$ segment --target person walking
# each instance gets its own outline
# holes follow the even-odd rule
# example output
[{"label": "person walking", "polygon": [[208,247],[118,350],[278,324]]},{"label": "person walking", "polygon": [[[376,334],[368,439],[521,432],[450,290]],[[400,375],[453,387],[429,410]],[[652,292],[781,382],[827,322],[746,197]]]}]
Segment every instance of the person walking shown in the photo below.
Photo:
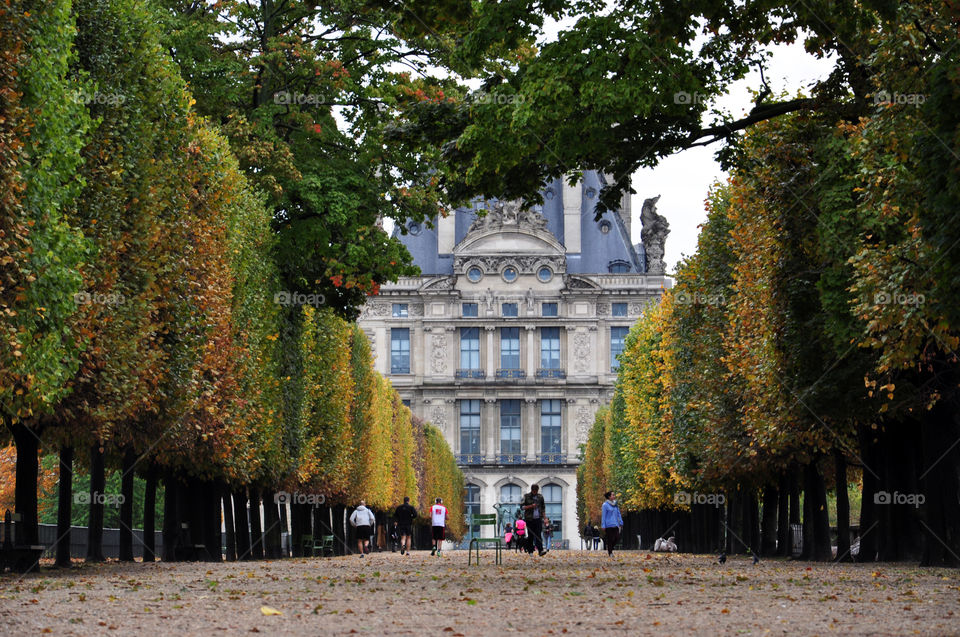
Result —
[{"label": "person walking", "polygon": [[532,554],[535,547],[541,557],[548,552],[543,549],[541,535],[543,530],[542,526],[545,510],[545,504],[543,496],[539,494],[539,485],[533,484],[529,493],[525,494],[521,502],[521,508],[524,512],[524,518],[527,528],[527,553]]},{"label": "person walking", "polygon": [[593,550],[598,550],[601,540],[600,529],[596,525],[591,525],[591,536],[593,544]]},{"label": "person walking", "polygon": [[369,551],[369,541],[372,534],[375,523],[375,515],[365,506],[365,501],[361,500],[357,508],[350,516],[350,523],[354,527],[360,556],[364,557],[365,553]]},{"label": "person walking", "polygon": [[623,524],[622,516],[616,502],[613,491],[609,491],[604,494],[606,498],[602,506],[601,524],[603,528],[604,534],[603,539],[608,556],[612,556],[614,547],[619,540]]},{"label": "person walking", "polygon": [[396,510],[394,516],[397,526],[397,531],[400,537],[400,553],[409,555],[411,546],[412,530],[412,526],[418,515],[417,510],[409,503],[410,497],[404,497],[404,502]]},{"label": "person walking", "polygon": [[590,521],[588,520],[582,531],[582,541],[585,546],[585,550],[591,550],[592,540],[592,527]]},{"label": "person walking", "polygon": [[434,546],[431,552],[431,556],[436,555],[440,553],[444,536],[445,527],[448,516],[448,512],[446,508],[442,503],[442,498],[435,498],[435,503],[431,508],[432,537]]},{"label": "person walking", "polygon": [[552,536],[554,529],[553,525],[549,518],[544,518],[543,534],[543,538],[545,552],[551,549],[552,540]]}]

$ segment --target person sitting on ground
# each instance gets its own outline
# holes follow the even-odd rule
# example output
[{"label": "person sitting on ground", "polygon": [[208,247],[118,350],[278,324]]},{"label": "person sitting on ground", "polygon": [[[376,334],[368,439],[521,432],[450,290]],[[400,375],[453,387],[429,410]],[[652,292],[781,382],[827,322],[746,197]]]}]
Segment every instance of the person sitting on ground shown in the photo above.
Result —
[{"label": "person sitting on ground", "polygon": [[654,548],[655,552],[677,552],[677,546],[674,540],[674,536],[670,536],[668,539],[658,538],[655,543]]},{"label": "person sitting on ground", "polygon": [[397,523],[398,522],[394,521],[391,528],[389,537],[391,546],[391,552],[395,552],[397,547],[399,543],[399,533]]}]

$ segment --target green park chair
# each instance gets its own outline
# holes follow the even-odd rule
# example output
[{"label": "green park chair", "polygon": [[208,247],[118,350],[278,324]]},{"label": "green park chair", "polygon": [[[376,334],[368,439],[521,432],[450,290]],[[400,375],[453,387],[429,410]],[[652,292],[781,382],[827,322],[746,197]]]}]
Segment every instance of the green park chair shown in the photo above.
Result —
[{"label": "green park chair", "polygon": [[308,556],[312,557],[318,555],[324,557],[329,551],[330,556],[334,554],[334,535],[324,535],[317,537],[307,534],[301,536],[301,544],[304,556]]},{"label": "green park chair", "polygon": [[323,535],[319,544],[319,548],[321,552],[321,556],[325,556],[328,551],[331,556],[334,555],[334,535]]},{"label": "green park chair", "polygon": [[[502,564],[502,539],[498,536],[496,537],[475,537],[471,538],[468,548],[468,565],[471,565],[472,552],[475,546],[476,554],[476,562],[479,566],[480,544],[493,544],[495,548],[495,564]],[[497,514],[480,514],[478,515],[472,515],[469,526],[479,526],[482,534],[484,526],[493,526],[495,534],[497,529]]]}]

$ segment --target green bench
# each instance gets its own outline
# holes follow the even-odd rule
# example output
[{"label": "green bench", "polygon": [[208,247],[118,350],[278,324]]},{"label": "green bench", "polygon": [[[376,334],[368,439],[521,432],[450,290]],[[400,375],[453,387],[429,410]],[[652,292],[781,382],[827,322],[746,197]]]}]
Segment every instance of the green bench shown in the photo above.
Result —
[{"label": "green bench", "polygon": [[[493,544],[495,548],[495,564],[502,564],[502,541],[500,537],[475,537],[470,540],[468,548],[468,565],[471,565],[472,553],[475,547],[476,553],[476,562],[479,566],[480,544]],[[496,533],[497,525],[497,514],[480,514],[471,516],[469,526],[481,526],[481,533],[484,526],[493,526]]]}]

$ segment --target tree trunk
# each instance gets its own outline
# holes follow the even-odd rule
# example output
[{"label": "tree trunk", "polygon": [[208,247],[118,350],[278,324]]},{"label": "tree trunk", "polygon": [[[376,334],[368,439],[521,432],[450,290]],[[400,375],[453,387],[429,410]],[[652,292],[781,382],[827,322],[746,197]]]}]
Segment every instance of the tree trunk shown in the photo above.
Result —
[{"label": "tree trunk", "polygon": [[64,446],[60,448],[59,469],[58,504],[56,554],[56,566],[67,568],[71,567],[71,554],[70,550],[72,518],[72,499],[73,495],[72,488],[74,449],[72,446]]},{"label": "tree trunk", "polygon": [[873,562],[876,558],[879,544],[878,539],[879,533],[877,527],[879,523],[877,507],[875,501],[875,496],[879,489],[879,477],[875,474],[873,469],[879,456],[878,451],[878,434],[868,427],[860,427],[860,447],[864,465],[862,472],[861,509],[859,524],[860,550],[856,558],[858,562]]},{"label": "tree trunk", "polygon": [[264,542],[260,511],[260,498],[259,491],[254,488],[250,488],[250,506],[249,510],[251,533],[251,553],[252,559],[264,559]]},{"label": "tree trunk", "polygon": [[749,534],[747,537],[750,543],[750,550],[754,555],[759,555],[761,551],[761,537],[759,501],[759,497],[757,491],[751,490],[748,497],[748,515],[746,517],[749,521],[748,530]]},{"label": "tree trunk", "polygon": [[922,424],[922,473],[920,492],[925,495],[926,522],[923,529],[923,554],[921,560],[921,566],[960,566],[960,506],[956,506],[960,499],[960,451],[955,443],[960,437],[960,425],[948,402],[940,401],[929,414],[930,418]]},{"label": "tree trunk", "polygon": [[760,551],[763,556],[772,556],[776,554],[777,546],[777,534],[778,492],[776,487],[772,484],[768,484],[763,490],[763,506]]},{"label": "tree trunk", "polygon": [[226,547],[226,561],[237,561],[237,548],[233,506],[231,494],[229,490],[225,488],[222,491],[222,502],[225,532],[226,539],[225,543]]},{"label": "tree trunk", "polygon": [[850,515],[847,482],[846,459],[841,449],[834,449],[834,456],[836,491],[838,540],[837,545],[837,561],[853,561],[850,552],[850,546],[849,519]]},{"label": "tree trunk", "polygon": [[237,554],[238,560],[247,560],[251,559],[251,544],[249,520],[247,510],[247,497],[243,487],[233,492],[234,524],[237,542]]},{"label": "tree trunk", "polygon": [[264,536],[265,542],[264,546],[265,554],[268,559],[277,559],[281,557],[281,540],[282,540],[278,507],[278,503],[274,500],[274,493],[271,489],[263,492],[262,500],[263,504],[264,516],[263,522],[264,526]]},{"label": "tree trunk", "polygon": [[22,545],[37,545],[39,540],[38,499],[39,451],[39,440],[37,434],[21,422],[8,427],[12,432],[16,448],[15,488],[15,512],[19,517],[16,527],[16,543]]},{"label": "tree trunk", "polygon": [[134,475],[137,457],[132,447],[129,445],[125,448],[122,463],[121,494],[119,537],[119,561],[134,561],[133,542]]},{"label": "tree trunk", "polygon": [[165,475],[164,480],[164,510],[162,535],[163,539],[163,561],[173,562],[178,560],[178,548],[180,531],[178,493],[178,486],[176,480],[170,475]]},{"label": "tree trunk", "polygon": [[203,496],[201,512],[202,516],[203,542],[206,548],[206,555],[207,561],[222,562],[222,544],[223,540],[221,506],[221,492],[219,484],[214,481],[201,483]]},{"label": "tree trunk", "polygon": [[151,464],[146,473],[145,478],[144,508],[143,515],[143,540],[144,544],[143,551],[143,562],[154,562],[156,557],[155,546],[155,524],[157,481],[157,472],[155,466]]},{"label": "tree trunk", "polygon": [[804,469],[804,490],[803,551],[802,558],[818,561],[830,561],[832,557],[829,528],[829,519],[826,504],[826,494],[824,481],[816,461],[812,460]]},{"label": "tree trunk", "polygon": [[791,481],[787,474],[780,476],[777,518],[777,555],[787,557],[790,555],[790,530],[789,517],[790,485]]},{"label": "tree trunk", "polygon": [[90,449],[90,465],[89,516],[86,561],[91,562],[100,562],[105,561],[102,545],[103,537],[105,482],[104,450],[100,441],[95,441]]}]

